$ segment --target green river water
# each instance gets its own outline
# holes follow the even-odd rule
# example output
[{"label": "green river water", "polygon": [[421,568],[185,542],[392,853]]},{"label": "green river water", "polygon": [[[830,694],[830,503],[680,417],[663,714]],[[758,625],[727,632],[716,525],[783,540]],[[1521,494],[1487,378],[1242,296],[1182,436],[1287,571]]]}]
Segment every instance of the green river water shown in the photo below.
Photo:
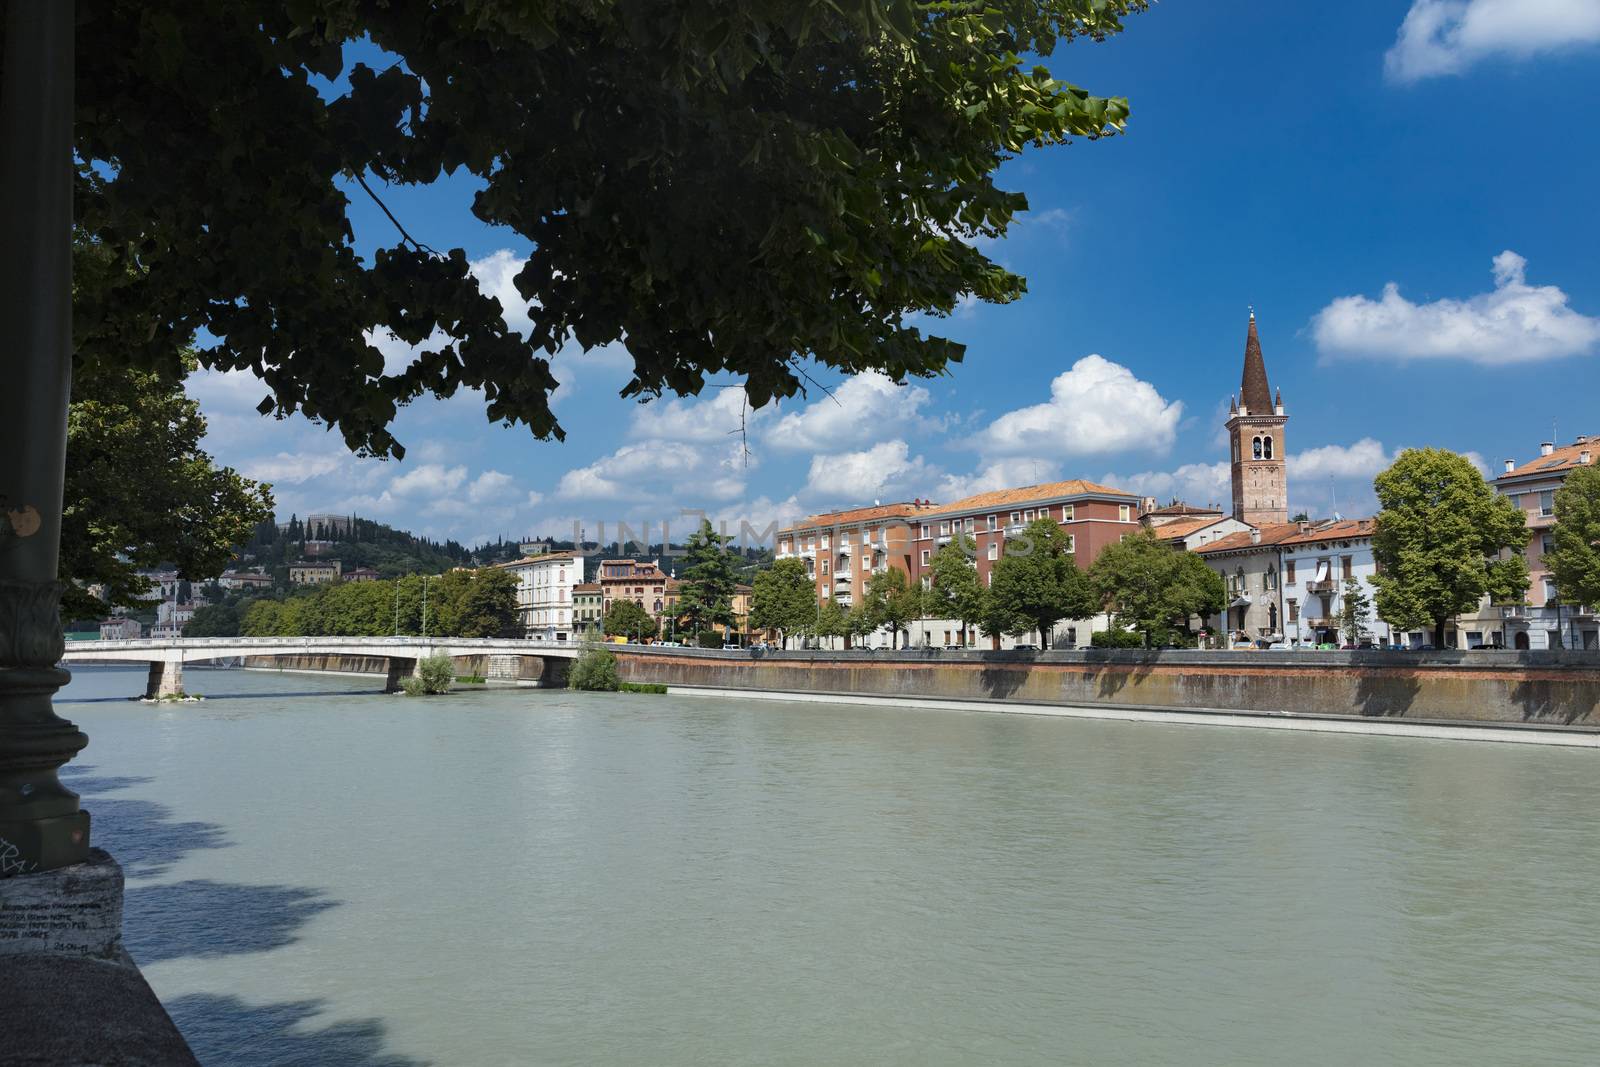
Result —
[{"label": "green river water", "polygon": [[159,707],[116,699],[143,689],[142,670],[80,669],[58,704],[92,739],[66,773],[128,876],[126,938],[149,980],[206,1064],[443,1064],[1591,1064],[1600,1061],[1600,754],[1590,750],[692,697],[493,690],[424,700],[378,695],[375,679],[188,669],[185,682],[208,701]]}]

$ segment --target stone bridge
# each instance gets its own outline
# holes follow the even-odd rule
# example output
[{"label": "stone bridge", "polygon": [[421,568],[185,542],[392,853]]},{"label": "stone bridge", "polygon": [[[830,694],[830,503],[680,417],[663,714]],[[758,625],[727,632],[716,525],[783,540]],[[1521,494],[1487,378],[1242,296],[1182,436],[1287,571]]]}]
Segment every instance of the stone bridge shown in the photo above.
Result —
[{"label": "stone bridge", "polygon": [[260,658],[294,660],[310,657],[347,657],[386,661],[385,692],[397,689],[405,676],[415,674],[419,660],[442,653],[456,659],[468,657],[481,658],[486,664],[485,675],[491,679],[532,681],[539,685],[564,676],[565,661],[575,658],[581,650],[575,643],[520,639],[423,638],[414,637],[289,637],[146,639],[69,642],[61,663],[148,663],[147,699],[173,695],[183,692],[182,669],[184,664]]}]

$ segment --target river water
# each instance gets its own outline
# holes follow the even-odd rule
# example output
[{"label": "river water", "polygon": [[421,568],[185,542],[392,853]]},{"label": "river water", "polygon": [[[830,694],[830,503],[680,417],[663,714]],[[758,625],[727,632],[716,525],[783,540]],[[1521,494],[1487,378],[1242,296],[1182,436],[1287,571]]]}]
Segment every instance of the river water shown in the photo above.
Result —
[{"label": "river water", "polygon": [[126,940],[205,1064],[664,1064],[1592,1064],[1600,1054],[1600,772],[1592,750],[704,698],[497,690],[423,700],[379,695],[372,679],[188,669],[186,683],[205,703],[159,707],[115,699],[143,689],[143,671],[84,668],[62,695],[60,711],[90,732],[91,746],[63,775],[86,796],[97,838],[128,871]]}]

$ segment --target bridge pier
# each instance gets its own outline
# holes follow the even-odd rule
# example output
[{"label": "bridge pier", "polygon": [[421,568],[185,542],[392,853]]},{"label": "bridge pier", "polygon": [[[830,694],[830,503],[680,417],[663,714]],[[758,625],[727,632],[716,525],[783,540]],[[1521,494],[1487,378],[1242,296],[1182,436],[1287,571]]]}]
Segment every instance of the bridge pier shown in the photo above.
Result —
[{"label": "bridge pier", "polygon": [[391,657],[387,659],[387,666],[385,686],[383,692],[392,693],[402,690],[404,678],[412,676],[416,673],[418,661],[413,658]]},{"label": "bridge pier", "polygon": [[182,660],[177,658],[170,658],[150,662],[144,699],[156,699],[183,695],[182,667]]}]

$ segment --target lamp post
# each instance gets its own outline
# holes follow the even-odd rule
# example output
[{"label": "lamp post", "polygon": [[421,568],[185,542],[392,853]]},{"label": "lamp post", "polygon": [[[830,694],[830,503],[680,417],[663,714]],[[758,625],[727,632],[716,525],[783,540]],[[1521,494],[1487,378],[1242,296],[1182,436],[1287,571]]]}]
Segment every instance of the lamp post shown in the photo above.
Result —
[{"label": "lamp post", "polygon": [[74,4],[44,0],[12,0],[4,6],[4,56],[0,63],[0,316],[10,334],[0,356],[0,536],[0,716],[0,877],[65,866],[87,859],[90,816],[80,809],[77,795],[60,784],[57,771],[88,743],[86,736],[52,709],[52,696],[71,676],[56,666],[65,648],[59,615],[58,559],[62,517],[67,411],[70,390],[73,140]]}]

